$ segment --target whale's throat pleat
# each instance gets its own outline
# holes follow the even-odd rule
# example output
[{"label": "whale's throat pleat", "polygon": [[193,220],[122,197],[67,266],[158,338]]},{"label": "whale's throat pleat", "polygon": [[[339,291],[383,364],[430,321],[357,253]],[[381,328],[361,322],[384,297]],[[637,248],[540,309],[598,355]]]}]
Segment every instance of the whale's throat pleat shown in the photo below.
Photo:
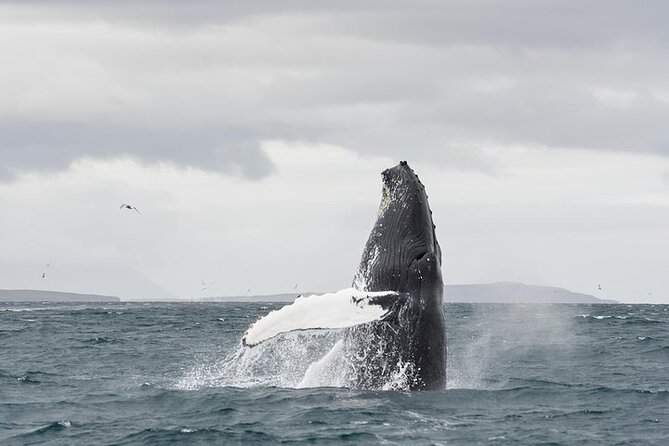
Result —
[{"label": "whale's throat pleat", "polygon": [[[436,243],[432,221],[426,198],[419,192],[409,192],[401,191],[388,192],[385,187],[377,221],[371,233],[362,256],[360,267],[353,285],[369,291],[382,290],[391,290],[399,292],[406,292],[407,276],[411,263],[434,251]],[[391,200],[386,194],[394,194]],[[400,192],[404,192],[404,196],[398,196]]]}]

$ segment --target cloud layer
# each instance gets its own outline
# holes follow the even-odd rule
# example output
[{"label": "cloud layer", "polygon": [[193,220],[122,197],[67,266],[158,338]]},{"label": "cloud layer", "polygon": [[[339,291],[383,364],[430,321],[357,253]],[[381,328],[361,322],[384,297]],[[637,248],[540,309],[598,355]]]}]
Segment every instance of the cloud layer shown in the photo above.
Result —
[{"label": "cloud layer", "polygon": [[[269,293],[290,290],[328,291],[349,285],[379,199],[379,171],[407,158],[427,185],[444,253],[445,276],[449,283],[512,280],[556,285],[611,298],[666,301],[669,291],[666,277],[666,228],[669,224],[669,32],[664,23],[669,7],[664,1],[645,1],[642,8],[627,1],[393,1],[281,1],[23,0],[0,2],[0,208],[7,210],[0,220],[0,288],[63,286],[65,291],[108,293],[132,297],[149,296],[152,282],[181,297],[200,295],[201,281],[214,282],[212,294]],[[36,271],[52,263],[51,283],[42,282]],[[142,215],[118,211],[123,201],[140,207]],[[86,271],[87,281],[77,280],[75,271]]]},{"label": "cloud layer", "polygon": [[627,2],[478,2],[338,2],[336,6],[304,1],[288,2],[156,2],[147,0],[109,2],[68,0],[57,3],[42,1],[5,2],[1,7],[0,53],[4,59],[0,79],[0,177],[11,178],[18,172],[62,170],[81,157],[114,158],[128,156],[149,164],[165,162],[251,178],[261,178],[273,172],[272,163],[259,148],[264,140],[319,142],[344,146],[359,153],[428,159],[445,168],[491,169],[490,148],[519,145],[560,149],[565,148],[669,154],[669,66],[667,29],[662,20],[669,7],[664,1],[640,8]]}]

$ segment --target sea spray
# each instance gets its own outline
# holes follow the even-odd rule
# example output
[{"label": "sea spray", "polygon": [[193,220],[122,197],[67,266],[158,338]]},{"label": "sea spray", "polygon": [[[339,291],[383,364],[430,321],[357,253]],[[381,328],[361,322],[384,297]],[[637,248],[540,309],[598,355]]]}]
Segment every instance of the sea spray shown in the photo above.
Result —
[{"label": "sea spray", "polygon": [[[281,335],[255,347],[251,348],[240,345],[225,358],[205,358],[186,373],[179,381],[176,387],[184,389],[195,389],[205,387],[280,387],[295,388],[303,379],[308,368],[328,353],[337,341],[340,335],[335,332],[321,330],[292,332]],[[333,385],[326,383],[322,385]]]},{"label": "sea spray", "polygon": [[[206,359],[188,370],[183,377],[179,379],[175,388],[191,390],[207,387],[281,387],[288,388],[333,387],[362,388],[381,390],[408,390],[410,386],[409,378],[412,365],[401,361],[392,363],[392,359],[384,357],[386,350],[382,339],[377,340],[369,339],[366,348],[362,349],[354,343],[361,338],[352,335],[350,330],[321,330],[290,332],[276,337],[253,348],[246,347],[241,345],[223,359]],[[359,382],[360,369],[368,368],[371,363],[379,367],[388,367],[388,371],[380,371],[379,375],[384,380],[376,380],[372,375],[368,381]]]},{"label": "sea spray", "polygon": [[[294,388],[317,387],[340,387],[379,390],[409,390],[413,373],[411,361],[389,355],[384,336],[378,336],[373,326],[363,325],[353,329],[296,331],[282,334],[252,348],[239,345],[224,356],[211,355],[200,358],[178,381],[176,388],[193,389],[208,387],[273,387]],[[450,319],[447,330],[458,330],[450,336],[447,369],[447,389],[486,389],[503,387],[505,382],[498,372],[508,366],[509,358],[545,355],[544,345],[554,345],[553,354],[544,358],[545,362],[568,361],[574,347],[579,341],[575,336],[574,318],[566,317],[567,306],[520,304],[514,305],[484,304],[468,307],[470,310]],[[556,351],[562,352],[560,357],[555,356]],[[370,378],[360,380],[361,375]]]}]

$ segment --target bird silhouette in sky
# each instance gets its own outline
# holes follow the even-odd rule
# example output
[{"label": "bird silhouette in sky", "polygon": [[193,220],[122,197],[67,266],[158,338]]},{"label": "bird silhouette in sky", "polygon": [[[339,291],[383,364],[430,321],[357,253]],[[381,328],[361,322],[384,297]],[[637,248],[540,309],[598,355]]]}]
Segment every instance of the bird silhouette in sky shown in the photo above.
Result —
[{"label": "bird silhouette in sky", "polygon": [[125,209],[132,210],[136,211],[139,215],[140,213],[140,211],[134,206],[129,204],[123,203],[120,207],[121,210]]},{"label": "bird silhouette in sky", "polygon": [[42,272],[41,277],[43,279],[45,279],[46,275],[46,269],[48,269],[50,265],[51,264],[47,263],[44,271]]}]

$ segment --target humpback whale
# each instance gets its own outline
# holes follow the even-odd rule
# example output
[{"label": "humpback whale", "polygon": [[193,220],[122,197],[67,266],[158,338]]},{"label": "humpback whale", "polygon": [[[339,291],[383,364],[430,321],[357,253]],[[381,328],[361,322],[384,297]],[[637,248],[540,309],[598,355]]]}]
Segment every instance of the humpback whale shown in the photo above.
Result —
[{"label": "humpback whale", "polygon": [[[377,299],[381,304],[389,307],[388,313],[380,320],[353,329],[353,336],[358,339],[357,345],[371,358],[358,368],[359,379],[364,387],[375,387],[379,381],[386,378],[384,374],[397,372],[392,367],[403,366],[408,387],[412,389],[429,389],[444,388],[446,383],[446,346],[443,305],[443,283],[441,269],[441,250],[438,242],[425,188],[405,160],[398,165],[383,172],[383,193],[377,219],[365,246],[359,268],[354,281],[354,287],[368,292],[393,291],[399,295],[395,298]],[[370,344],[363,342],[365,337],[369,339],[383,339],[386,346],[382,355],[371,354]]]},{"label": "humpback whale", "polygon": [[242,340],[244,345],[253,346],[279,334],[294,330],[317,329],[346,329],[345,339],[351,356],[355,387],[377,389],[398,376],[403,380],[402,388],[421,390],[444,388],[446,383],[446,345],[442,299],[443,287],[441,268],[441,250],[435,234],[435,227],[424,186],[405,160],[382,172],[383,188],[377,219],[364,248],[358,270],[354,277],[352,288],[318,296],[298,297],[295,302],[260,319],[248,329]]}]

